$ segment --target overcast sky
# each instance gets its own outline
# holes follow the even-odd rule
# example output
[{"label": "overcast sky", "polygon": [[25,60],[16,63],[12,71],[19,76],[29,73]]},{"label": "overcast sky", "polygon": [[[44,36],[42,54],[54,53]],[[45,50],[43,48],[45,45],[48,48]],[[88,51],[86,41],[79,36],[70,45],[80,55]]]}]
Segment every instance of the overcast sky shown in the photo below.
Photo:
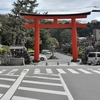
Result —
[{"label": "overcast sky", "polygon": [[[62,14],[72,13],[79,12],[86,12],[90,11],[94,9],[99,9],[100,11],[100,0],[37,0],[37,3],[39,3],[38,7],[34,9],[38,10],[38,12],[42,13],[48,11],[48,14],[59,14],[57,13]],[[17,0],[1,0],[0,3],[0,13],[3,14],[10,13],[10,11],[13,7],[12,5],[14,1],[16,2]],[[84,21],[88,21],[95,20],[95,19],[99,21],[100,21],[100,12],[95,12],[97,13],[93,13],[90,15],[88,15],[87,19],[83,19]]]}]

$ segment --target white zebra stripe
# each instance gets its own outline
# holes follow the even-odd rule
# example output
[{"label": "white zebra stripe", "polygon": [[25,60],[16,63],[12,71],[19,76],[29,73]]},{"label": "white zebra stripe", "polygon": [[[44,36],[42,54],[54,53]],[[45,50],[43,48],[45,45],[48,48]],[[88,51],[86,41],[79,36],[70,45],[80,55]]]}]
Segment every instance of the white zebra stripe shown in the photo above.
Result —
[{"label": "white zebra stripe", "polygon": [[74,74],[78,74],[80,73],[72,69],[66,69],[69,71]]},{"label": "white zebra stripe", "polygon": [[86,70],[82,69],[76,69],[86,74],[92,74],[92,73]]},{"label": "white zebra stripe", "polygon": [[39,99],[29,98],[17,96],[13,96],[12,99],[13,100],[41,100]]},{"label": "white zebra stripe", "polygon": [[56,69],[59,73],[63,74],[67,74],[66,73],[64,70],[60,69]]},{"label": "white zebra stripe", "polygon": [[40,69],[35,69],[34,74],[39,74],[40,73]]},{"label": "white zebra stripe", "polygon": [[13,75],[17,70],[18,72],[18,69],[14,69],[12,70],[8,73],[6,74],[9,75]]},{"label": "white zebra stripe", "polygon": [[52,74],[54,72],[50,69],[46,69],[46,70],[48,74]]}]

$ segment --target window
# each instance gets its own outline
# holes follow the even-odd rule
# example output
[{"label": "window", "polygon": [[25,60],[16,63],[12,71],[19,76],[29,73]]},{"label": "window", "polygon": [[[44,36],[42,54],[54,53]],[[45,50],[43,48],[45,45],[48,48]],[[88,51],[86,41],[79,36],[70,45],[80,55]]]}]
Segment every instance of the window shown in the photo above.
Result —
[{"label": "window", "polygon": [[95,53],[90,53],[88,57],[95,57]]},{"label": "window", "polygon": [[97,57],[100,57],[100,54],[97,54]]}]

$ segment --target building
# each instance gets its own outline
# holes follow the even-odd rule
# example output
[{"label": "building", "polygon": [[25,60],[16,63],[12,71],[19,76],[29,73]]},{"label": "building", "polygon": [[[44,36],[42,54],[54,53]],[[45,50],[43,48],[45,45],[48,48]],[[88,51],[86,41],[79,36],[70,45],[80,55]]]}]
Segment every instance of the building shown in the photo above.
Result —
[{"label": "building", "polygon": [[96,41],[100,40],[100,29],[94,29],[93,32],[93,36],[94,36]]}]

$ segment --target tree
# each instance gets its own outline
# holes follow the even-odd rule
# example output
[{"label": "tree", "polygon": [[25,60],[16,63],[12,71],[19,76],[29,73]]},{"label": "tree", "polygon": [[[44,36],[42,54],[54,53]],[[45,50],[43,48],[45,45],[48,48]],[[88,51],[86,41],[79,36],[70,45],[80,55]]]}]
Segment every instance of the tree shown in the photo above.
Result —
[{"label": "tree", "polygon": [[70,29],[67,29],[63,30],[60,34],[60,39],[61,41],[60,40],[61,44],[71,43],[71,30]]},{"label": "tree", "polygon": [[[28,43],[26,44],[30,43],[30,40],[32,40],[31,43],[33,44],[33,39],[28,40],[30,39],[29,38],[33,38],[33,34],[32,37],[31,37],[31,33],[33,33],[33,30],[32,29],[28,29],[28,30],[23,27],[24,22],[34,23],[33,22],[35,21],[30,20],[32,21],[25,21],[22,17],[21,15],[20,17],[20,12],[31,13],[36,13],[38,12],[33,9],[38,6],[38,3],[35,3],[38,1],[34,0],[33,1],[31,0],[16,0],[18,1],[13,3],[14,9],[13,7],[12,12],[13,13],[9,14],[9,18],[12,23],[11,24],[12,30],[10,31],[14,32],[12,34],[12,41],[13,43],[12,44],[18,44],[16,45],[21,44],[21,41],[20,43],[22,35],[25,35]],[[14,42],[15,40],[15,43]]]},{"label": "tree", "polygon": [[[2,34],[2,23],[0,23],[0,34]],[[0,35],[0,45],[1,43],[1,39],[2,39]]]},{"label": "tree", "polygon": [[97,41],[95,44],[95,48],[97,52],[100,52],[100,41]]},{"label": "tree", "polygon": [[50,49],[51,47],[50,35],[49,31],[45,29],[41,29],[40,32],[40,36],[41,42],[40,47],[40,51],[43,49]]}]

